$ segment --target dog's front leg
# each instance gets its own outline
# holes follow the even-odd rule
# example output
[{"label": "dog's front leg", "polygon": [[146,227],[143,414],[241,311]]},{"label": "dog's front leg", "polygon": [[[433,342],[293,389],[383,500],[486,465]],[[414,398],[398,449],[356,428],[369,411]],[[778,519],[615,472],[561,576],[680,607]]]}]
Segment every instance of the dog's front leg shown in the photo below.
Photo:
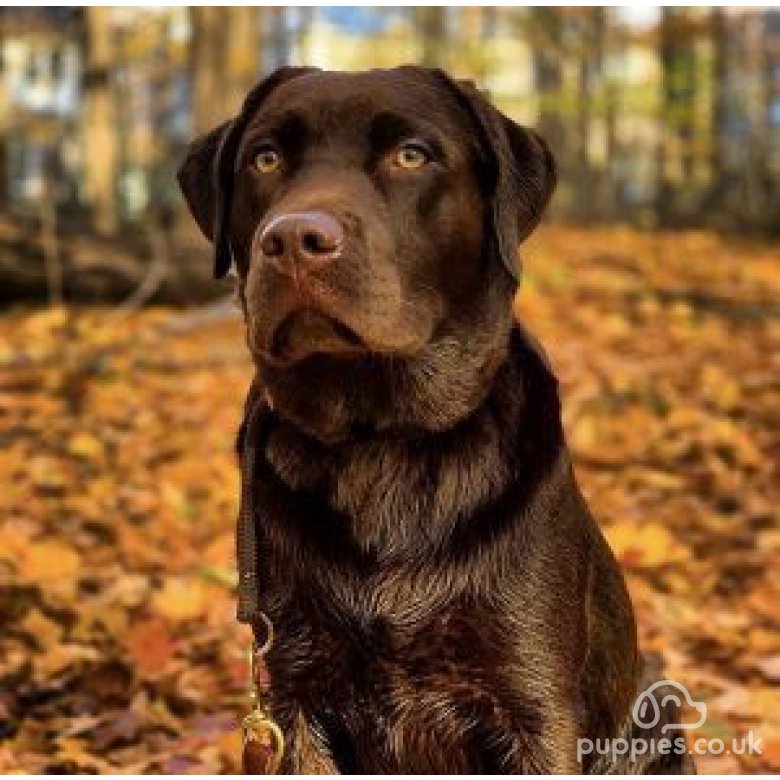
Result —
[{"label": "dog's front leg", "polygon": [[542,734],[533,736],[503,733],[495,735],[488,742],[488,747],[480,758],[480,764],[494,774],[580,774],[583,770],[577,758],[577,731],[574,718],[570,717],[571,709],[560,703],[553,706],[545,719]]},{"label": "dog's front leg", "polygon": [[582,767],[577,755],[577,741],[579,733],[579,726],[570,700],[562,700],[554,704],[550,713],[547,727],[541,739],[548,757],[548,765],[545,771],[551,774],[578,774],[582,772]]}]

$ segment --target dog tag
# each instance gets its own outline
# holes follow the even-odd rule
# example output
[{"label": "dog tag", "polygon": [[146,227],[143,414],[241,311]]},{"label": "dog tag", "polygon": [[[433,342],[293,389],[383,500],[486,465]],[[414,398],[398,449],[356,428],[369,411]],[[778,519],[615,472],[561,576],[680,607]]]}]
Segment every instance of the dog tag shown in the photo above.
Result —
[{"label": "dog tag", "polygon": [[242,726],[243,734],[243,761],[244,771],[249,774],[276,774],[280,766],[284,749],[284,739],[279,727],[261,710],[255,709],[244,718]]},{"label": "dog tag", "polygon": [[261,618],[265,626],[265,640],[262,645],[251,643],[249,655],[249,669],[250,677],[249,694],[253,707],[242,721],[243,751],[243,771],[248,774],[276,774],[280,767],[284,752],[284,738],[280,728],[272,718],[265,703],[265,697],[268,691],[268,683],[267,670],[257,662],[267,653],[273,643],[273,627],[268,617],[261,613]]}]

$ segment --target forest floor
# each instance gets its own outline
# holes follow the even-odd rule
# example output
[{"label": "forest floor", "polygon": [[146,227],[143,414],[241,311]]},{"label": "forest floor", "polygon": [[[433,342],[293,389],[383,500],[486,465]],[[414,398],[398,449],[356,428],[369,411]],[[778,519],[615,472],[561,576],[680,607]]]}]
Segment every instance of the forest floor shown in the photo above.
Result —
[{"label": "forest floor", "polygon": [[[108,308],[7,311],[0,321],[0,772],[235,772],[240,745],[235,720],[245,708],[247,632],[234,621],[234,525],[239,487],[232,445],[250,373],[239,320],[154,307],[119,318]],[[621,228],[597,230],[547,227],[529,245],[518,313],[544,343],[561,380],[565,422],[579,481],[629,579],[643,648],[663,654],[668,677],[686,685],[693,699],[707,703],[707,719],[694,736],[729,741],[750,731],[761,740],[762,755],[699,756],[699,772],[780,771],[780,547],[777,422],[780,414],[780,246],[730,242],[708,233],[645,235]]]}]

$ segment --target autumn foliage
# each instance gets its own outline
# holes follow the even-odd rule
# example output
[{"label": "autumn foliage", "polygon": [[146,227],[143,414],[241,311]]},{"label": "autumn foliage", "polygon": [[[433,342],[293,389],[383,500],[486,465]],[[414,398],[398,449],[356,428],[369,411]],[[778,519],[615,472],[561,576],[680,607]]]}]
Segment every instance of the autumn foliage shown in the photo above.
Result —
[{"label": "autumn foliage", "polygon": [[[247,631],[234,622],[234,526],[239,486],[232,445],[251,371],[239,317],[160,308],[120,315],[108,308],[55,309],[3,313],[0,327],[0,771],[49,772],[99,771],[192,773],[236,771],[239,748],[235,722],[245,706]],[[681,682],[709,708],[700,736],[727,738],[751,730],[763,740],[761,757],[712,756],[698,759],[700,772],[780,771],[780,529],[777,516],[778,316],[780,247],[727,241],[708,233],[644,235],[625,229],[591,231],[547,227],[528,247],[518,313],[543,341],[561,380],[565,423],[581,485],[626,573],[639,619],[642,646],[663,655],[669,677]]]}]

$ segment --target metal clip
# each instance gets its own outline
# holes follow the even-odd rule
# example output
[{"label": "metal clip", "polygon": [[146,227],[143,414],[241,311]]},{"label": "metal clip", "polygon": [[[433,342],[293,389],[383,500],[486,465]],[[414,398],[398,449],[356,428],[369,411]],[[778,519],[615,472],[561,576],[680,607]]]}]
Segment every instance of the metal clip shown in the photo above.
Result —
[{"label": "metal clip", "polygon": [[273,640],[273,628],[271,620],[262,612],[260,616],[265,625],[266,633],[265,641],[259,646],[253,641],[249,651],[249,668],[250,674],[249,693],[252,709],[242,720],[243,754],[244,771],[253,774],[275,774],[279,769],[284,753],[284,737],[280,728],[271,715],[264,694],[257,680],[258,661],[264,657],[271,648]]}]

